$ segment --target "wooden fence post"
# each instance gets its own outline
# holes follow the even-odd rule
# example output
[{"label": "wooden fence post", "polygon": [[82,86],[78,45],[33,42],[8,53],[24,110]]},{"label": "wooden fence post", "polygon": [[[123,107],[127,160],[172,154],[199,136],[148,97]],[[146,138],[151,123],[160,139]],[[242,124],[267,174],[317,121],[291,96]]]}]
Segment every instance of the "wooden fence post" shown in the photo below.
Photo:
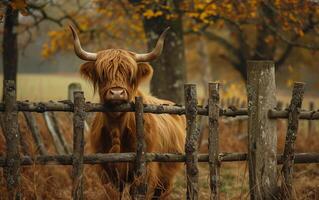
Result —
[{"label": "wooden fence post", "polygon": [[[68,87],[68,100],[71,100],[69,101],[74,102],[74,92],[77,91],[82,91],[82,88],[80,83],[70,83]],[[83,122],[85,123],[85,134],[89,133],[90,131],[89,124],[88,126],[87,121]]]},{"label": "wooden fence post", "polygon": [[145,199],[146,191],[147,193],[146,176],[146,160],[145,156],[146,146],[144,135],[144,131],[143,112],[143,101],[142,97],[135,97],[135,117],[136,123],[137,145],[136,151],[135,170],[135,181],[137,182],[136,187],[134,193],[134,199]]},{"label": "wooden fence post", "polygon": [[70,83],[68,86],[68,100],[69,100],[73,102],[74,102],[74,92],[78,91],[82,91],[82,88],[80,83]]},{"label": "wooden fence post", "polygon": [[5,105],[4,107],[5,111],[4,116],[4,120],[6,140],[6,161],[5,174],[7,182],[8,196],[8,200],[21,199],[20,174],[20,167],[19,142],[18,119],[18,109],[16,99],[16,88],[14,80],[6,80],[4,83],[5,90],[4,91],[4,99]]},{"label": "wooden fence post", "polygon": [[275,92],[276,88],[275,81],[275,67],[273,61],[247,61],[248,73],[248,81],[247,85],[248,103],[248,114],[249,118],[248,125],[248,153],[249,175],[250,196],[252,200],[259,199],[271,199],[276,196],[278,191],[277,184],[277,164],[276,153],[277,143],[276,124],[276,120],[270,119],[268,117],[268,113],[270,109],[274,109],[276,106],[276,99]]},{"label": "wooden fence post", "polygon": [[196,118],[198,110],[197,109],[197,100],[196,85],[192,84],[185,84],[184,90],[185,98],[186,125],[187,125],[186,131],[187,131],[185,148],[186,158],[186,165],[187,187],[187,199],[193,200],[197,200],[199,191],[198,184],[198,137],[199,135],[197,126],[197,122]]},{"label": "wooden fence post", "polygon": [[85,100],[84,95],[82,91],[75,91],[74,94],[74,108],[73,129],[74,129],[73,138],[73,189],[72,193],[73,199],[79,200],[83,199],[83,168],[84,140],[84,122],[86,113],[85,112]]},{"label": "wooden fence post", "polygon": [[209,143],[209,157],[210,179],[210,186],[211,190],[210,199],[213,200],[218,200],[219,198],[219,178],[220,174],[219,173],[220,169],[219,150],[219,134],[218,129],[219,109],[220,111],[219,104],[219,83],[209,83],[209,91],[208,108],[209,130],[208,145]]},{"label": "wooden fence post", "polygon": [[295,142],[299,124],[299,116],[302,104],[303,97],[304,93],[304,83],[295,83],[293,89],[291,102],[289,107],[288,126],[283,157],[283,165],[282,170],[284,177],[284,182],[282,186],[282,194],[283,199],[291,199],[293,198],[292,187],[292,178],[294,158],[294,151],[295,153],[294,144]]}]

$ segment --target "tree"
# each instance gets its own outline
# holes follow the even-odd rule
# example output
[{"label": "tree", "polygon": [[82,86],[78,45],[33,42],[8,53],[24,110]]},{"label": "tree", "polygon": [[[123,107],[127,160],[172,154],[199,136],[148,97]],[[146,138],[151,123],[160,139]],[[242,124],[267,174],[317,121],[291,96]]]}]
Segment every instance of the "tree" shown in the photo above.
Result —
[{"label": "tree", "polygon": [[20,9],[23,14],[25,13],[25,2],[23,1],[14,1],[10,2],[5,1],[1,3],[0,2],[0,7],[4,7],[5,13],[0,13],[0,20],[4,19],[3,41],[2,45],[3,51],[3,75],[4,73],[3,84],[5,80],[14,80],[16,83],[16,78],[18,62],[18,49],[17,34],[15,31],[15,27],[18,26],[18,13]]},{"label": "tree", "polygon": [[3,64],[4,80],[12,80],[16,81],[17,68],[18,64],[18,51],[17,34],[14,30],[14,29],[18,24],[18,10],[15,10],[10,7],[7,7],[6,12],[4,23],[3,44],[2,43],[3,51]]},{"label": "tree", "polygon": [[163,54],[160,58],[152,63],[154,70],[154,74],[151,83],[151,90],[152,94],[161,98],[172,100],[180,104],[183,100],[183,84],[186,80],[186,66],[184,46],[184,37],[182,13],[181,8],[181,3],[184,1],[176,0],[171,1],[169,0],[164,0],[156,2],[152,1],[130,1],[139,9],[138,12],[143,13],[142,17],[145,35],[146,34],[148,50],[150,50],[154,47],[159,36],[167,27],[171,27],[166,39]]},{"label": "tree", "polygon": [[[189,5],[184,9],[187,16],[194,20],[189,29],[188,33],[195,33],[203,35],[222,46],[228,53],[223,56],[235,69],[239,71],[244,80],[246,80],[246,61],[251,59],[260,60],[274,60],[278,69],[282,66],[289,56],[294,48],[302,48],[310,50],[319,50],[319,43],[313,44],[315,38],[318,34],[318,24],[319,4],[314,1],[294,0],[263,0],[241,1],[232,1],[228,0],[224,1],[212,1],[195,0],[193,5]],[[218,32],[223,32],[230,33],[230,37],[226,37]]]},{"label": "tree", "polygon": [[[57,4],[53,1],[41,3],[42,2],[28,3],[24,0],[8,0],[0,3],[0,8],[4,8],[5,13],[0,13],[0,21],[4,17],[3,37],[2,41],[3,57],[3,71],[4,73],[3,82],[7,80],[14,80],[16,83],[17,77],[18,60],[19,50],[22,47],[18,47],[18,35],[28,34],[29,38],[23,46],[25,47],[32,39],[32,29],[37,28],[44,21],[49,21],[62,26],[62,21],[66,19],[73,20],[71,14],[62,9],[62,4]],[[57,18],[51,17],[48,13],[47,7],[55,7],[60,10],[62,14]],[[18,21],[19,13],[25,16],[29,15],[28,16],[32,18],[32,20],[28,20],[25,24]],[[82,9],[78,3],[78,9]]]}]

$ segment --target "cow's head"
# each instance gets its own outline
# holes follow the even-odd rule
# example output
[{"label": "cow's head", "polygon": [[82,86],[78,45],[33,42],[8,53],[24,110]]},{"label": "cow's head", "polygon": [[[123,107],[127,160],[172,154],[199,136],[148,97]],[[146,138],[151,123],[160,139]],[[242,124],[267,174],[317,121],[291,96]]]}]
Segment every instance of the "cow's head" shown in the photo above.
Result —
[{"label": "cow's head", "polygon": [[82,49],[78,36],[74,28],[70,26],[73,35],[74,43],[74,50],[76,55],[83,60],[89,61],[81,65],[81,74],[92,82],[95,89],[98,89],[101,101],[104,103],[115,104],[131,101],[135,94],[140,83],[144,80],[151,77],[153,72],[152,68],[147,62],[154,60],[161,54],[163,47],[164,39],[168,29],[163,32],[158,40],[155,48],[149,53],[139,54],[120,49],[109,49],[100,51],[96,53],[91,53]]}]

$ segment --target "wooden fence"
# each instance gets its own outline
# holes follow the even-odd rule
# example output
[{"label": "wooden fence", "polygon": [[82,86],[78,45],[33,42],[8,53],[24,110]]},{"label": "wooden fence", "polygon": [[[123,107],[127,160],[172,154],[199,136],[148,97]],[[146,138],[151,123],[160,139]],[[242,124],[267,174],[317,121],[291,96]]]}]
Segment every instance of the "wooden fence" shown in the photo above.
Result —
[{"label": "wooden fence", "polygon": [[[319,153],[294,153],[294,147],[299,119],[312,120],[319,120],[319,111],[304,111],[300,109],[303,98],[304,88],[304,83],[295,83],[291,101],[288,110],[276,110],[275,81],[275,75],[274,64],[269,61],[248,61],[248,81],[247,85],[248,101],[248,108],[230,109],[224,109],[220,108],[219,89],[219,83],[209,83],[209,99],[207,107],[197,106],[196,85],[190,84],[185,84],[185,106],[151,105],[144,105],[142,97],[136,97],[135,102],[120,105],[116,107],[107,107],[102,104],[92,103],[86,103],[82,91],[74,91],[74,104],[70,101],[33,103],[33,102],[20,102],[16,100],[16,91],[14,81],[5,81],[5,94],[4,103],[0,103],[0,112],[4,112],[4,127],[6,139],[6,155],[0,158],[0,167],[4,168],[8,191],[10,199],[21,199],[20,172],[21,165],[46,165],[50,164],[61,165],[73,165],[73,186],[72,195],[73,199],[83,199],[83,164],[98,164],[112,162],[135,162],[135,176],[143,176],[146,172],[146,162],[185,162],[187,177],[187,199],[197,199],[200,192],[198,184],[198,162],[208,162],[210,171],[210,177],[211,199],[219,199],[220,193],[220,168],[221,162],[248,161],[250,195],[251,199],[270,199],[283,193],[285,198],[290,198],[292,194],[292,172],[294,163],[319,163]],[[44,148],[39,146],[42,155],[33,157],[27,156],[20,156],[19,151],[20,137],[18,129],[18,112],[52,112],[50,111],[73,112],[73,149],[72,154],[48,155]],[[87,112],[135,112],[137,137],[137,151],[129,153],[115,153],[84,155],[84,138],[85,120]],[[187,124],[186,135],[185,154],[159,153],[146,153],[143,126],[143,113],[186,115]],[[237,116],[248,116],[248,153],[219,153],[219,138],[218,121],[220,117],[234,117]],[[209,126],[208,154],[198,154],[198,144],[199,132],[196,117],[200,115],[208,116]],[[277,149],[276,119],[288,119],[288,129],[286,139],[284,154],[277,154]],[[134,199],[142,199],[146,191],[146,179],[140,181],[134,193]],[[284,179],[281,193],[277,184],[277,164],[283,164],[282,168]]]}]

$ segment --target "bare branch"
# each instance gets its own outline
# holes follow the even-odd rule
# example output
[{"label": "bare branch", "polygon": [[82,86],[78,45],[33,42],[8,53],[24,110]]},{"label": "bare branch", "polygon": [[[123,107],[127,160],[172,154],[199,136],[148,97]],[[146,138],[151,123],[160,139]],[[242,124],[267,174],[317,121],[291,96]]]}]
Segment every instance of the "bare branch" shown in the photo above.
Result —
[{"label": "bare branch", "polygon": [[[283,64],[288,57],[294,47],[294,45],[288,44],[285,50],[281,56],[276,62],[275,60],[276,65],[279,66]],[[315,26],[314,25],[313,21],[311,20],[311,16],[309,16],[309,24],[308,24],[301,30],[305,33],[307,33],[314,29]],[[292,41],[297,41],[301,36],[299,34],[295,33],[295,35],[289,40]]]},{"label": "bare branch", "polygon": [[224,38],[212,32],[206,31],[201,33],[206,36],[207,39],[215,41],[220,44],[227,50],[232,54],[237,57],[238,57],[240,56],[237,56],[241,54],[240,50],[235,47],[228,41]]}]

